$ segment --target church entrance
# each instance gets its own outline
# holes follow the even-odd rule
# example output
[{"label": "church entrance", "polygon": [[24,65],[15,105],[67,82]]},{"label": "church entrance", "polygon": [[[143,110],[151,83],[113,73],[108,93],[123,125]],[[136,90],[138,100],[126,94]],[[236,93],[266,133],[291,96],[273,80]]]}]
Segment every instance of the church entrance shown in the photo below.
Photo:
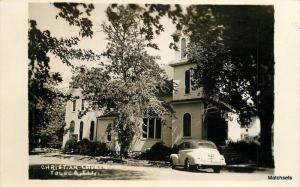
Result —
[{"label": "church entrance", "polygon": [[215,143],[217,145],[224,145],[226,140],[228,139],[228,124],[226,121],[221,115],[219,110],[215,110],[213,111],[207,112],[205,118],[204,123],[206,131],[206,139],[211,141]]}]

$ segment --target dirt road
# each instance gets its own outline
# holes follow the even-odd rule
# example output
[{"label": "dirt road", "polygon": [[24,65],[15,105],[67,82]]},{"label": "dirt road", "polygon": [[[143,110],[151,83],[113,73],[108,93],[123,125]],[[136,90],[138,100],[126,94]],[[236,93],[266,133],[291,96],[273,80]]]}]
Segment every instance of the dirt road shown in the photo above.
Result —
[{"label": "dirt road", "polygon": [[57,156],[45,155],[31,155],[30,160],[29,175],[31,179],[97,179],[120,180],[192,180],[233,180],[237,181],[250,180],[267,180],[267,176],[272,174],[273,170],[256,171],[252,173],[240,173],[234,172],[224,169],[219,174],[213,173],[210,169],[193,172],[184,171],[181,167],[177,169],[150,167],[142,167],[113,164],[100,164],[94,159],[85,159],[85,157],[79,156],[67,158],[62,158]]}]

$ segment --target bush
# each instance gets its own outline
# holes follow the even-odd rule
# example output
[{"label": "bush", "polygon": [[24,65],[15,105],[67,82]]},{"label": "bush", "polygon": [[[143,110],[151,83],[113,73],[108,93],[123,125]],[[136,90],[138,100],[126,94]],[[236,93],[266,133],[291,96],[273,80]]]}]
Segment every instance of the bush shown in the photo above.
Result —
[{"label": "bush", "polygon": [[172,153],[172,149],[168,147],[162,142],[157,142],[159,143],[154,144],[150,149],[136,157],[139,159],[143,159],[155,161],[168,161],[169,159],[170,154]]},{"label": "bush", "polygon": [[235,151],[241,155],[242,156],[256,163],[258,162],[259,158],[260,144],[256,141],[240,141],[236,142],[231,142],[227,145],[233,147]]},{"label": "bush", "polygon": [[90,147],[90,141],[88,139],[84,139],[78,142],[76,147],[75,150],[75,154],[76,154],[89,155],[87,154],[91,151],[90,149],[91,145]]},{"label": "bush", "polygon": [[179,145],[175,144],[174,144],[171,150],[171,154],[178,154],[179,150]]},{"label": "bush", "polygon": [[109,154],[110,152],[107,147],[105,143],[97,142],[90,142],[90,150],[88,155],[93,156],[105,156]]},{"label": "bush", "polygon": [[109,154],[110,152],[107,147],[105,143],[97,142],[92,142],[87,139],[84,139],[78,142],[74,139],[69,139],[66,143],[63,151],[64,153],[77,154],[93,156],[105,156]]},{"label": "bush", "polygon": [[63,153],[74,153],[75,149],[76,149],[77,143],[76,139],[70,138],[72,139],[67,140],[67,142],[65,144],[63,151]]}]

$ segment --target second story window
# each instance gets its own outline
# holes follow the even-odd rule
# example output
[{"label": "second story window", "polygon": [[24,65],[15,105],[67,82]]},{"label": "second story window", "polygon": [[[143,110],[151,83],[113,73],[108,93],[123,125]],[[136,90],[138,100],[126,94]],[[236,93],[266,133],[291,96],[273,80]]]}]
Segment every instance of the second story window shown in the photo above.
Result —
[{"label": "second story window", "polygon": [[81,106],[81,110],[84,110],[85,107],[84,106],[85,101],[86,100],[82,99]]},{"label": "second story window", "polygon": [[185,71],[185,93],[188,94],[190,93],[190,81],[191,83],[190,78],[190,70],[186,70],[188,71]]},{"label": "second story window", "polygon": [[187,54],[186,47],[187,49],[187,43],[186,38],[182,38],[181,41],[181,59],[182,59],[186,58]]},{"label": "second story window", "polygon": [[73,100],[72,103],[72,110],[75,111],[76,111],[76,100]]}]

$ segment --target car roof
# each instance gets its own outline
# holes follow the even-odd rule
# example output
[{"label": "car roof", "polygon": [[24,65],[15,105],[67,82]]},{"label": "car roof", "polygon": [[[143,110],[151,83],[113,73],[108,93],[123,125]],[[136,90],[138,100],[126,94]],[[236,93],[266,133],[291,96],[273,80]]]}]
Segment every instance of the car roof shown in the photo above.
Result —
[{"label": "car roof", "polygon": [[197,143],[201,143],[199,142],[204,143],[210,143],[214,144],[212,141],[200,139],[185,139],[181,140],[180,144],[186,142]]},{"label": "car roof", "polygon": [[191,139],[193,140],[181,140],[183,141],[179,144],[186,143],[190,143],[192,147],[193,148],[197,148],[199,147],[199,143],[208,144],[212,145],[214,148],[217,148],[215,144],[216,143],[211,142],[213,141],[204,140],[200,139],[201,140],[197,139],[199,140],[195,139]]}]

